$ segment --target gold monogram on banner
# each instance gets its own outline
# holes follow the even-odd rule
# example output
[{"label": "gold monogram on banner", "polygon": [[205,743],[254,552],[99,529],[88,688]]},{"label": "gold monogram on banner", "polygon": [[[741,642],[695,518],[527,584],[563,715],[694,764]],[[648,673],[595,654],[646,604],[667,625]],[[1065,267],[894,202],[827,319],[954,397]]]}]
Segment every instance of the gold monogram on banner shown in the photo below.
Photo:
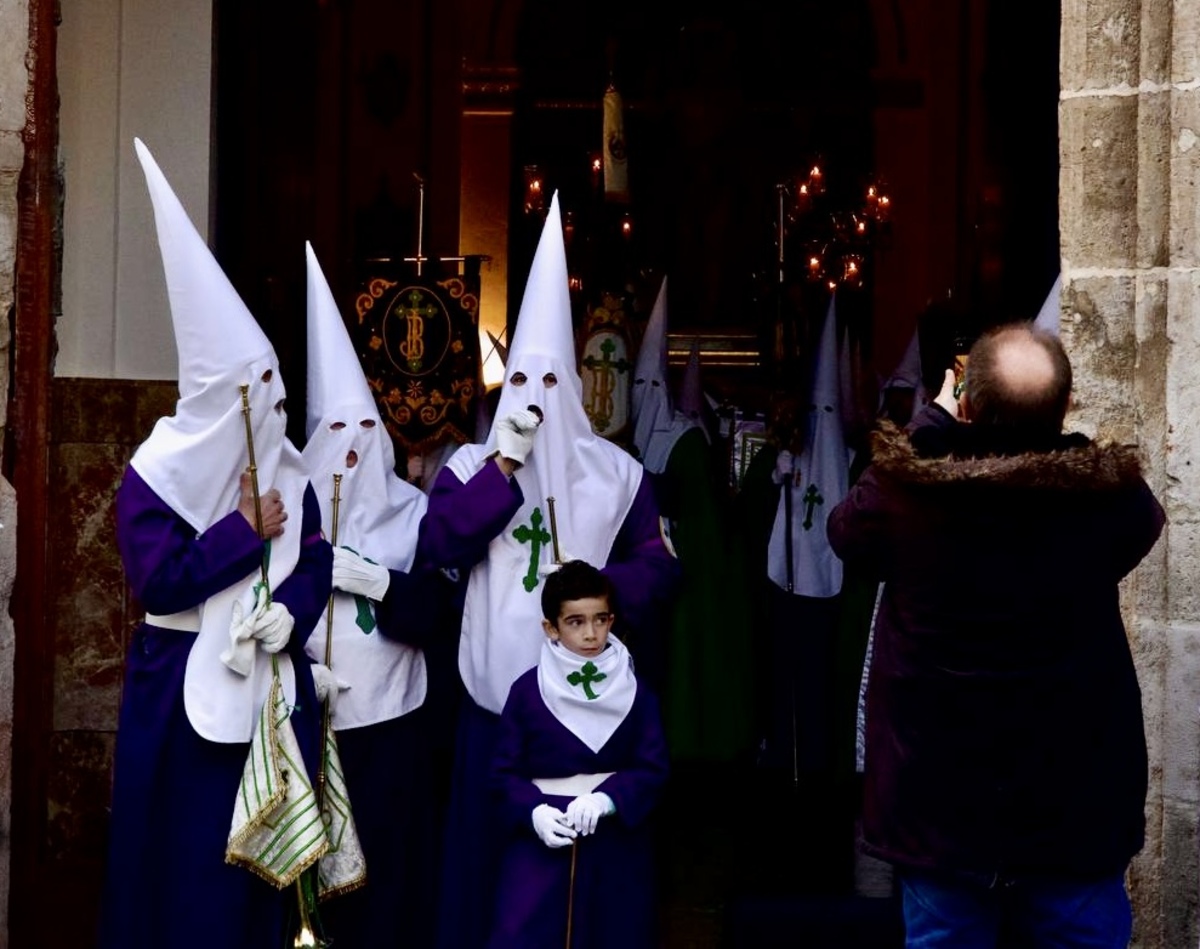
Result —
[{"label": "gold monogram on banner", "polygon": [[632,363],[630,353],[625,300],[616,294],[603,293],[599,305],[589,306],[583,328],[584,339],[580,367],[584,407],[595,433],[609,439],[618,439],[627,433],[630,415]]}]

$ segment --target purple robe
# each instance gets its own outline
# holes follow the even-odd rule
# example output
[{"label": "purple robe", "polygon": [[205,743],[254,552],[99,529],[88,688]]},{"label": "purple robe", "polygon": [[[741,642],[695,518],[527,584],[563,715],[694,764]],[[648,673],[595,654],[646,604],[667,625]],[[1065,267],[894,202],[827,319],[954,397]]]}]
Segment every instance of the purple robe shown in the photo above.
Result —
[{"label": "purple robe", "polygon": [[[499,801],[499,821],[504,837],[495,914],[489,949],[556,949],[564,945],[568,897],[572,904],[572,949],[648,949],[656,945],[654,837],[648,820],[660,797],[668,772],[668,753],[657,700],[640,682],[631,710],[606,743],[595,753],[552,715],[541,697],[536,667],[522,675],[512,687],[500,719],[498,739],[492,762],[492,784]],[[595,788],[612,798],[617,812],[601,819],[594,834],[577,839],[574,891],[569,886],[573,847],[549,848],[535,834],[530,817],[535,806],[546,803],[565,811],[572,798],[541,793],[532,779],[614,772]]]},{"label": "purple robe", "polygon": [[[496,741],[499,716],[483,709],[465,694],[458,724],[441,875],[438,945],[444,949],[478,949],[487,939],[488,915],[479,908],[492,906],[496,884],[498,846],[494,838],[494,816],[489,780],[489,768]],[[677,562],[662,543],[658,510],[649,479],[643,478],[633,503],[617,535],[607,563],[601,568],[614,585],[620,635],[639,665],[653,665],[663,646],[656,638],[680,576]],[[490,461],[465,484],[451,470],[443,468],[431,493],[416,556],[416,564],[459,569],[464,583],[469,569],[486,556],[490,541],[506,528],[524,501],[518,482],[509,479]]]},{"label": "purple robe", "polygon": [[[110,841],[101,924],[100,949],[209,949],[257,949],[281,945],[295,901],[294,887],[280,891],[245,868],[225,864],[224,856],[237,792],[248,754],[249,743],[218,744],[199,737],[188,720],[183,697],[184,673],[195,633],[142,625],[135,632],[127,658],[115,754]],[[164,615],[191,609],[258,569],[264,544],[241,515],[233,511],[200,534],[166,505],[131,467],[117,492],[117,540],[129,586],[139,603],[152,613]],[[311,630],[325,610],[330,592],[332,550],[321,537],[319,505],[310,486],[305,493],[299,558],[292,574],[271,593],[295,617],[295,629],[286,648],[295,666],[297,707],[291,719],[311,778],[315,777],[321,720],[300,630]]]},{"label": "purple robe", "polygon": [[[429,869],[437,860],[436,822],[429,818],[435,811],[431,754],[429,710],[423,705],[398,718],[337,732],[338,749],[357,831],[367,865],[367,879],[364,887],[322,902],[320,912],[325,938],[348,949],[402,944],[411,949],[427,949],[434,944],[436,876]],[[390,569],[390,584],[383,600],[376,605],[375,618],[382,636],[422,649],[439,630],[440,601],[436,593],[442,577],[428,571],[402,572]]]}]

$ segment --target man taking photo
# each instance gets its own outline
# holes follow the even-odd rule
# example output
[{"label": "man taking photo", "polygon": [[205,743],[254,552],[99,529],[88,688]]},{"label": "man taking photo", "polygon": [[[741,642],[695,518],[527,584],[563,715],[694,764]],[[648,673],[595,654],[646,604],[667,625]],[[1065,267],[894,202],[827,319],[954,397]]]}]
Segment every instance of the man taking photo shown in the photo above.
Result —
[{"label": "man taking photo", "polygon": [[936,400],[919,411],[905,431],[887,427],[876,434],[872,463],[828,520],[829,542],[845,562],[883,582],[867,694],[862,850],[896,865],[902,890],[908,947],[1126,947],[1133,923],[1123,873],[1143,844],[1147,762],[1139,687],[1120,612],[1118,584],[1152,549],[1165,523],[1164,511],[1141,476],[1135,450],[1062,432],[1072,384],[1071,364],[1057,337],[1023,323],[1002,326],[984,335],[971,349],[961,401],[954,398],[952,371]]}]

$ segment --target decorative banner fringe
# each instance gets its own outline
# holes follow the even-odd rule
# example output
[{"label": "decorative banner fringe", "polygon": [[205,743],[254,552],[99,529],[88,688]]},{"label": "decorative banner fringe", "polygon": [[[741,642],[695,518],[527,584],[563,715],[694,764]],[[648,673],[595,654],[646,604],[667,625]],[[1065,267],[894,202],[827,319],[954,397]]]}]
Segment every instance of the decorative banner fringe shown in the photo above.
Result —
[{"label": "decorative banner fringe", "polygon": [[329,848],[318,864],[318,898],[324,900],[356,889],[366,883],[366,861],[356,830],[332,724],[328,724],[325,732],[324,763],[325,784],[323,790],[322,810]]},{"label": "decorative banner fringe", "polygon": [[237,798],[226,853],[226,862],[246,867],[280,889],[292,883],[329,850],[329,842],[318,808],[315,793],[308,779],[278,677],[275,677],[259,718]]}]

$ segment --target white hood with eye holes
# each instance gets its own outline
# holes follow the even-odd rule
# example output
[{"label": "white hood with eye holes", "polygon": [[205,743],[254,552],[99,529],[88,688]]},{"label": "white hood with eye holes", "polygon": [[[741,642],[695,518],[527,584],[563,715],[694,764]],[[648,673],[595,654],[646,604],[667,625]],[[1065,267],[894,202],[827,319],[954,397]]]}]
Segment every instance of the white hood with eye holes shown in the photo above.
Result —
[{"label": "white hood with eye holes", "polygon": [[[499,713],[514,679],[537,663],[542,642],[539,564],[554,561],[549,498],[554,498],[554,522],[562,558],[582,559],[603,568],[640,485],[644,468],[625,451],[594,433],[582,405],[582,385],[576,366],[564,245],[557,194],[552,202],[531,268],[506,365],[506,373],[494,420],[534,405],[544,416],[524,465],[514,476],[524,495],[524,504],[506,528],[491,542],[487,558],[471,570],[464,610],[459,653],[460,672],[469,694],[482,707]],[[495,449],[495,420],[485,445],[463,445],[446,465],[464,484],[488,462]],[[512,382],[522,374],[526,379],[521,386]],[[546,385],[550,374],[556,384]]]},{"label": "white hood with eye holes", "polygon": [[[306,475],[299,453],[286,437],[286,417],[279,406],[286,394],[273,348],[200,236],[144,143],[134,140],[152,201],[178,352],[180,398],[174,416],[162,418],[131,459],[131,466],[166,504],[200,533],[236,509],[240,495],[239,480],[250,460],[240,386],[246,384],[259,491],[278,490],[290,518],[285,532],[270,543],[269,579],[272,589],[290,574],[298,559]],[[204,739],[224,743],[248,741],[269,686],[272,662],[257,650],[249,676],[243,677],[226,668],[218,656],[228,645],[233,603],[239,599],[248,610],[261,572],[256,571],[202,604],[199,633],[189,655],[184,688],[185,705],[191,724]],[[277,660],[287,702],[296,701],[291,661],[281,652]]]},{"label": "white hood with eye holes", "polygon": [[[311,245],[306,245],[308,275],[307,350],[308,368],[307,441],[302,454],[321,507],[323,532],[333,542],[334,474],[341,476],[338,494],[336,543],[390,569],[405,572],[413,565],[420,523],[427,507],[427,496],[394,473],[394,452],[338,309]],[[359,624],[359,604],[353,595],[334,591],[332,666],[337,676],[352,687],[339,698],[335,727],[338,731],[394,719],[422,705],[428,685],[423,652],[383,636],[377,627],[364,631]],[[305,646],[314,661],[325,662],[328,619],[323,615]],[[358,457],[353,467],[346,465],[351,450]]]},{"label": "white hood with eye holes", "polygon": [[668,386],[667,317],[667,280],[665,276],[641,342],[635,368],[632,396],[632,410],[634,425],[633,442],[646,470],[656,474],[664,471],[675,444],[680,436],[697,425],[689,418],[675,410]]}]

